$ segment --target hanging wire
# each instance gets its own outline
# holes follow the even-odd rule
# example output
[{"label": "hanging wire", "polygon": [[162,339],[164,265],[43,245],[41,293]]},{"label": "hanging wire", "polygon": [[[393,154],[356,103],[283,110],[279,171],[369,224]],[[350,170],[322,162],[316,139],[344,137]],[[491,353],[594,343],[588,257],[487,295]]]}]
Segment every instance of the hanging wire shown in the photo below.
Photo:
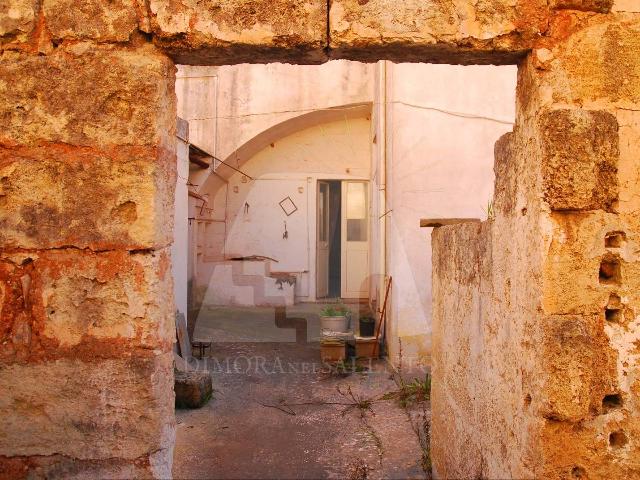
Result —
[{"label": "hanging wire", "polygon": [[[284,110],[264,112],[258,112],[234,115],[229,115],[213,117],[196,117],[185,119],[189,121],[198,121],[218,119],[231,119],[278,114],[297,113],[319,111],[328,111],[347,110],[362,109],[363,105],[354,105],[352,106],[326,107]],[[512,126],[515,122],[507,120],[470,113],[454,111],[432,106],[420,105],[398,100],[386,102],[388,104],[396,104],[418,109],[432,111],[452,116],[463,118],[484,120]],[[372,102],[371,105],[379,105],[383,102]]]}]

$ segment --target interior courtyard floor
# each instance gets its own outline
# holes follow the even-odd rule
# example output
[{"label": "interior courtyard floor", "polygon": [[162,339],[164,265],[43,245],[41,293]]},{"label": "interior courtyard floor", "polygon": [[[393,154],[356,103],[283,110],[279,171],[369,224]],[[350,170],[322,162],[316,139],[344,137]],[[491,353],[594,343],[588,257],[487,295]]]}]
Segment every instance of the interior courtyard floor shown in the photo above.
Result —
[{"label": "interior courtyard floor", "polygon": [[[234,342],[296,342],[296,330],[288,325],[280,326],[276,324],[276,309],[272,307],[252,307],[203,305],[196,315],[196,320],[192,336],[195,341]],[[311,303],[297,303],[292,306],[286,307],[286,317],[290,320],[299,319],[306,330],[306,338],[308,342],[318,341],[321,333],[319,314],[322,309],[329,305],[335,305],[337,301]],[[346,305],[352,313],[352,324],[357,324],[358,313],[361,307],[359,303],[347,303]]]},{"label": "interior courtyard floor", "polygon": [[[383,360],[362,363],[357,369],[330,369],[320,361],[318,305],[303,304],[287,309],[288,317],[307,318],[307,342],[302,339],[299,331],[297,343],[295,329],[277,328],[273,320],[273,309],[225,309],[208,318],[204,309],[196,325],[195,340],[214,340],[210,355],[197,362],[212,373],[214,398],[200,410],[176,410],[177,434],[173,472],[175,478],[263,479],[380,478],[426,478],[422,466],[425,418],[429,419],[429,405],[425,403],[403,407],[394,399],[381,399],[384,395],[398,390],[392,372]],[[261,335],[263,342],[253,341]],[[219,316],[227,316],[221,323]]]}]

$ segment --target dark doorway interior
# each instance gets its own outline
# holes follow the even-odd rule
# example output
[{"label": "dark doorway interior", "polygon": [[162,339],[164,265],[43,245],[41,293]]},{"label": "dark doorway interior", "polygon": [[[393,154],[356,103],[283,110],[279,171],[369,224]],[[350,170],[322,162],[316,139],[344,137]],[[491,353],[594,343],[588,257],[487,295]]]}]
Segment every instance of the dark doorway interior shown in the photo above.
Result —
[{"label": "dark doorway interior", "polygon": [[341,296],[341,200],[341,181],[329,181],[329,202],[330,222],[329,234],[330,238],[329,245],[329,292],[328,296],[331,298],[337,298]]}]

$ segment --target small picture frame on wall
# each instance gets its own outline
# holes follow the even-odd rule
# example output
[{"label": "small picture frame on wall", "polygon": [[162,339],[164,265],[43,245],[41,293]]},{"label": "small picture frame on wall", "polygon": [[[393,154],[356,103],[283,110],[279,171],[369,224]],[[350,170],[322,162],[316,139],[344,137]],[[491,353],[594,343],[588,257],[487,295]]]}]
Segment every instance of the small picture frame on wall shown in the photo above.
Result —
[{"label": "small picture frame on wall", "polygon": [[279,204],[282,209],[287,216],[289,216],[296,212],[298,209],[294,202],[292,200],[288,195],[287,197],[280,201]]}]

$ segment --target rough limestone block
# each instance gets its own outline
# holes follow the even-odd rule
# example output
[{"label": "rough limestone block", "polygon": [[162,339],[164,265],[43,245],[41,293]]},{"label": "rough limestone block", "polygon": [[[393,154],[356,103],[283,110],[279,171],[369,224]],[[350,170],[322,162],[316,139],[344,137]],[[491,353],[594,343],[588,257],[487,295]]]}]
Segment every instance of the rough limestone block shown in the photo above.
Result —
[{"label": "rough limestone block", "polygon": [[[431,456],[443,468],[437,472],[441,478],[476,478],[481,476],[482,466],[481,444],[474,412],[478,393],[475,386],[484,370],[483,360],[470,332],[477,332],[483,319],[478,316],[480,310],[477,305],[480,280],[480,259],[482,247],[488,242],[483,225],[474,223],[436,228],[432,234],[433,268],[432,372],[433,378],[431,396],[432,410],[438,413],[432,417],[432,433]],[[465,442],[446,442],[441,439],[465,437]],[[463,457],[467,460],[463,462],[453,460]]]},{"label": "rough limestone block", "polygon": [[576,110],[555,110],[544,113],[541,119],[542,160],[544,197],[552,210],[597,210],[614,211],[618,198],[617,163],[619,158],[618,124],[615,116],[607,112]]},{"label": "rough limestone block", "polygon": [[5,41],[1,37],[7,37],[8,40],[17,39],[24,40],[27,34],[31,32],[35,24],[36,0],[4,0],[0,3],[0,40]]},{"label": "rough limestone block", "polygon": [[211,399],[213,390],[211,376],[208,371],[199,371],[191,370],[185,371],[175,370],[175,404],[177,408],[199,408],[205,405]]},{"label": "rough limestone block", "polygon": [[79,459],[136,459],[157,452],[170,469],[173,442],[175,438],[172,352],[155,356],[135,357],[89,362],[69,358],[47,363],[0,365],[0,392],[0,416],[2,424],[0,431],[0,450],[4,456],[63,455]]},{"label": "rough limestone block", "polygon": [[577,422],[602,412],[603,397],[618,390],[616,370],[617,352],[611,348],[603,327],[604,319],[602,315],[582,316],[564,315],[545,317],[542,322],[542,370],[539,374],[542,381],[542,391],[534,393],[534,406],[543,417],[551,420]]},{"label": "rough limestone block", "polygon": [[535,0],[516,2],[509,0],[489,0],[452,2],[443,0],[407,0],[400,2],[389,0],[334,0],[331,4],[329,19],[330,31],[330,45],[333,57],[363,60],[377,60],[381,56],[402,61],[419,61],[437,63],[471,63],[514,63],[533,43],[538,33],[545,29],[548,18],[548,8],[545,1]]},{"label": "rough limestone block", "polygon": [[0,144],[30,145],[51,142],[82,146],[122,146],[133,145],[158,146],[165,145],[169,150],[174,151],[176,113],[174,85],[175,68],[171,61],[151,46],[121,50],[106,46],[97,47],[88,43],[75,43],[66,48],[59,47],[54,54],[43,56],[31,56],[5,53],[0,66],[0,116],[3,120],[3,128],[0,132]]},{"label": "rough limestone block", "polygon": [[545,462],[541,467],[537,478],[554,479],[633,479],[640,478],[640,466],[636,460],[640,454],[640,448],[631,441],[622,448],[612,447],[609,442],[610,433],[622,430],[626,432],[629,438],[636,438],[640,430],[637,424],[633,427],[623,426],[619,419],[619,412],[612,412],[608,415],[595,417],[592,421],[583,422],[576,424],[565,422],[548,421],[544,423],[540,436],[540,448]]},{"label": "rough limestone block", "polygon": [[125,251],[114,251],[99,253],[71,249],[3,255],[0,261],[0,306],[2,325],[0,329],[0,362],[33,361],[58,358],[70,355],[88,360],[99,358],[119,357],[135,351],[170,351],[174,340],[173,308],[169,250],[131,254]]},{"label": "rough limestone block", "polygon": [[46,24],[53,40],[72,39],[94,39],[102,41],[127,41],[138,26],[138,14],[135,1],[127,0],[113,0],[109,1],[93,0],[44,0],[42,4]]},{"label": "rough limestone block", "polygon": [[640,99],[640,54],[640,15],[595,15],[587,17],[582,21],[581,29],[562,42],[555,43],[553,48],[545,49],[544,62],[539,66],[545,74],[541,79],[540,91],[553,98],[553,102],[575,105],[581,108],[598,110],[603,109],[611,110],[616,107],[637,110]]},{"label": "rough limestone block", "polygon": [[218,0],[186,0],[179,2],[168,0],[150,0],[151,22],[155,42],[166,50],[179,64],[214,64],[275,61],[288,61],[300,63],[318,63],[327,60],[323,50],[326,46],[326,14],[327,2],[320,0],[230,0],[222,2]]},{"label": "rough limestone block", "polygon": [[171,243],[174,207],[172,198],[175,181],[175,155],[167,149],[151,147],[119,147],[99,149],[54,144],[36,147],[0,148],[0,248],[49,248],[69,246],[102,250],[109,249],[142,249],[163,247]]},{"label": "rough limestone block", "polygon": [[[546,314],[602,314],[611,294],[615,293],[626,298],[627,303],[640,302],[640,278],[636,277],[639,267],[635,252],[640,248],[640,241],[636,232],[627,230],[617,215],[600,211],[593,212],[554,212],[551,217],[552,223],[550,242],[545,262],[544,273],[545,277],[543,307]],[[619,278],[601,278],[601,264],[611,258],[619,272]],[[619,246],[607,246],[608,238],[618,238]]]},{"label": "rough limestone block", "polygon": [[495,181],[495,189],[493,203],[494,209],[505,215],[513,214],[515,210],[517,198],[517,182],[518,178],[513,149],[513,138],[514,134],[510,132],[502,136],[496,143],[494,149],[494,153],[495,161],[494,165]]},{"label": "rough limestone block", "polygon": [[[638,160],[640,157],[640,107],[637,111],[625,110],[618,110],[617,115],[619,126],[620,148],[620,158],[618,166],[619,196],[619,210],[628,222],[640,222],[640,219],[637,213],[640,209],[640,196],[637,191],[640,180],[640,163]],[[640,231],[640,224],[636,226]]]}]

